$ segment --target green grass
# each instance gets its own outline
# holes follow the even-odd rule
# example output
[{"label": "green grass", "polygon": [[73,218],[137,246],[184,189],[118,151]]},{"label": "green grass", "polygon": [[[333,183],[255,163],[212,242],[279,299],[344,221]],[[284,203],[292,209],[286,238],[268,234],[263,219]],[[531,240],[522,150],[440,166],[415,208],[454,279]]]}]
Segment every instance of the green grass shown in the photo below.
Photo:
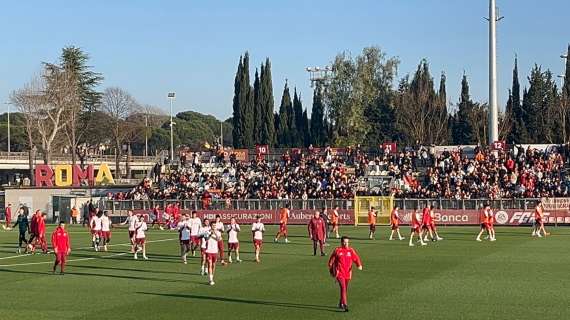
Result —
[{"label": "green grass", "polygon": [[[0,319],[164,319],[474,319],[566,319],[570,291],[568,242],[570,238],[570,228],[551,228],[552,237],[541,239],[531,238],[529,228],[497,228],[497,243],[473,241],[478,228],[468,227],[440,228],[444,241],[423,247],[408,248],[407,241],[386,241],[387,228],[379,228],[378,235],[383,239],[374,241],[366,240],[367,230],[363,228],[343,227],[342,232],[354,237],[352,243],[363,259],[364,271],[355,270],[349,293],[350,314],[337,313],[338,289],[326,269],[327,258],[314,257],[303,226],[291,227],[291,244],[274,244],[271,240],[276,228],[271,226],[267,233],[261,264],[252,263],[252,247],[249,232],[241,232],[242,263],[218,268],[215,287],[206,286],[206,278],[199,275],[199,259],[191,258],[187,266],[179,262],[177,240],[149,243],[149,261],[134,261],[130,254],[119,255],[127,250],[127,246],[114,246],[109,253],[96,253],[88,249],[75,249],[70,259],[88,259],[70,262],[65,276],[51,275],[51,263],[13,266],[19,264],[51,262],[52,256],[37,255],[3,259],[15,255],[16,231],[0,233]],[[71,229],[72,245],[76,248],[89,246],[88,234],[81,228]],[[174,232],[155,231],[148,234],[149,241],[177,238]],[[127,243],[125,231],[114,231],[113,238],[114,244]]]}]

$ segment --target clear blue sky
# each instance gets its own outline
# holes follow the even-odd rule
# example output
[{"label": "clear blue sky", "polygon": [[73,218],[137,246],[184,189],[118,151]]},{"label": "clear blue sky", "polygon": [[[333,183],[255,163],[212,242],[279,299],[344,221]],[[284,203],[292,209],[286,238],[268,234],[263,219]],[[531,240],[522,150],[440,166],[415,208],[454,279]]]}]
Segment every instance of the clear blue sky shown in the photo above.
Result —
[{"label": "clear blue sky", "polygon": [[[474,99],[487,101],[487,26],[483,18],[488,12],[488,0],[375,0],[367,1],[315,0],[273,1],[269,0],[187,1],[100,1],[12,1],[3,3],[0,15],[0,45],[2,52],[0,60],[0,101],[6,101],[10,91],[20,87],[39,71],[41,61],[56,61],[63,46],[78,45],[91,55],[91,65],[105,76],[103,87],[118,86],[128,90],[139,102],[168,108],[166,93],[171,90],[178,92],[174,111],[190,109],[224,118],[230,116],[234,77],[239,56],[248,49],[254,66],[258,66],[267,56],[272,60],[275,99],[277,108],[285,78],[302,93],[304,106],[310,108],[312,94],[304,67],[328,64],[339,51],[348,50],[355,54],[365,46],[378,45],[388,53],[401,59],[399,77],[414,71],[421,58],[428,58],[435,78],[442,70],[448,75],[448,96],[455,102],[459,94],[460,79],[464,69],[469,78]],[[518,53],[522,83],[535,61],[559,75],[564,67],[559,55],[564,52],[570,40],[568,22],[569,0],[497,0],[501,13],[507,17],[500,23],[498,44],[500,100],[503,108],[510,83],[514,53]],[[7,106],[2,104],[0,110],[5,111]]]}]

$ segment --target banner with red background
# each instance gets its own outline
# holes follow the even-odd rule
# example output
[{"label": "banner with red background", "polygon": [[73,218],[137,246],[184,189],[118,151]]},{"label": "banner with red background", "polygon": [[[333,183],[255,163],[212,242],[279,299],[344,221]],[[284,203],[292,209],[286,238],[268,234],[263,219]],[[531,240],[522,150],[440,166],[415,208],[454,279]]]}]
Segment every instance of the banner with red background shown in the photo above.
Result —
[{"label": "banner with red background", "polygon": [[[266,224],[279,224],[280,217],[278,210],[198,210],[197,213],[201,219],[206,218],[213,220],[216,215],[220,215],[223,222],[228,223],[231,218],[235,218],[238,223],[243,224],[251,224],[255,222],[258,215],[262,217],[262,222]],[[294,225],[307,225],[316,210],[291,210],[288,223]],[[353,210],[338,210],[340,224],[347,225],[354,225],[354,214]],[[134,214],[149,214],[150,210],[133,210]],[[190,214],[192,210],[181,210],[182,215],[186,213]]]}]

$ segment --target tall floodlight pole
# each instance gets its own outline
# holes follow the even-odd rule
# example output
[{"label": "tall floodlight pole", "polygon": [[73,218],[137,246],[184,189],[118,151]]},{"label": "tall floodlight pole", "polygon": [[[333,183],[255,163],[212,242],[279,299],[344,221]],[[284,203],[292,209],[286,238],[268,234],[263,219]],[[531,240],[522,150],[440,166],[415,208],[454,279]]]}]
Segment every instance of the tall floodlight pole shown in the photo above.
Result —
[{"label": "tall floodlight pole", "polygon": [[170,149],[170,153],[171,157],[170,162],[172,164],[174,160],[174,152],[173,133],[173,125],[174,127],[173,118],[173,101],[175,98],[175,92],[169,92],[168,94],[168,98],[170,101]]},{"label": "tall floodlight pole", "polygon": [[7,112],[7,152],[10,153],[11,151],[11,141],[10,122],[10,111],[11,113],[10,106],[11,102],[7,102],[4,104],[6,104],[8,109]]},{"label": "tall floodlight pole", "polygon": [[498,16],[497,13],[496,0],[489,0],[489,16],[488,20],[489,24],[489,116],[489,129],[488,142],[491,146],[494,142],[499,140],[498,127],[498,107],[497,84],[497,69],[496,28],[497,22],[503,18]]}]

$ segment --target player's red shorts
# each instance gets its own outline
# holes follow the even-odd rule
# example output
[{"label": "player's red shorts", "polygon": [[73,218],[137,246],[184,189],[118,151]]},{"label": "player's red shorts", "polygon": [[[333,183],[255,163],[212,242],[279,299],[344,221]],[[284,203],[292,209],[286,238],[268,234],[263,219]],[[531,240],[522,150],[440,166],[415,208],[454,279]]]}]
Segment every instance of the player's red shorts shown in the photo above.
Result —
[{"label": "player's red shorts", "polygon": [[338,222],[332,222],[331,225],[333,229],[337,227],[338,226]]},{"label": "player's red shorts", "polygon": [[433,222],[430,222],[430,227],[433,231],[434,230],[436,229],[436,225],[435,222],[431,221]]},{"label": "player's red shorts", "polygon": [[136,244],[141,244],[141,245],[145,243],[145,238],[136,238],[135,241]]},{"label": "player's red shorts", "polygon": [[391,226],[391,230],[395,230],[399,229],[399,224],[392,224]]},{"label": "player's red shorts", "polygon": [[180,244],[182,245],[189,246],[190,244],[190,239],[186,239],[188,240],[180,240]]},{"label": "player's red shorts", "polygon": [[100,236],[104,239],[109,240],[111,237],[111,231],[101,231],[101,232]]},{"label": "player's red shorts", "polygon": [[217,262],[218,254],[216,253],[206,253],[206,257],[209,262],[211,262],[215,264]]},{"label": "player's red shorts", "polygon": [[370,231],[375,232],[376,230],[376,225],[374,224],[370,224],[369,227]]},{"label": "player's red shorts", "polygon": [[200,237],[198,236],[191,236],[190,239],[192,244],[196,245],[200,245]]},{"label": "player's red shorts", "polygon": [[255,239],[253,241],[254,247],[260,247],[261,249],[263,242],[263,240]]},{"label": "player's red shorts", "polygon": [[129,230],[128,233],[130,239],[132,239],[134,237],[135,233],[135,231],[133,231]]},{"label": "player's red shorts", "polygon": [[206,254],[205,249],[206,251],[206,248],[200,247],[200,249],[201,255],[205,255]]},{"label": "player's red shorts", "polygon": [[281,223],[280,226],[279,232],[282,233],[287,233],[288,229],[287,228],[287,224],[285,223]]},{"label": "player's red shorts", "polygon": [[481,223],[481,229],[488,229],[489,227],[490,226],[486,223]]},{"label": "player's red shorts", "polygon": [[428,223],[424,224],[423,224],[421,228],[424,230],[431,230],[431,225]]},{"label": "player's red shorts", "polygon": [[219,252],[223,253],[222,254],[223,256],[224,244],[223,240],[219,240],[217,243]]},{"label": "player's red shorts", "polygon": [[539,225],[543,223],[542,218],[538,218],[535,220],[536,224],[540,224]]},{"label": "player's red shorts", "polygon": [[239,248],[239,242],[235,243],[228,243],[228,250],[238,250]]},{"label": "player's red shorts", "polygon": [[97,230],[91,229],[91,234],[94,235],[101,236],[101,230]]},{"label": "player's red shorts", "polygon": [[414,227],[412,227],[411,230],[411,232],[416,233],[420,234],[418,233],[420,233],[420,229],[422,229],[418,226]]}]

